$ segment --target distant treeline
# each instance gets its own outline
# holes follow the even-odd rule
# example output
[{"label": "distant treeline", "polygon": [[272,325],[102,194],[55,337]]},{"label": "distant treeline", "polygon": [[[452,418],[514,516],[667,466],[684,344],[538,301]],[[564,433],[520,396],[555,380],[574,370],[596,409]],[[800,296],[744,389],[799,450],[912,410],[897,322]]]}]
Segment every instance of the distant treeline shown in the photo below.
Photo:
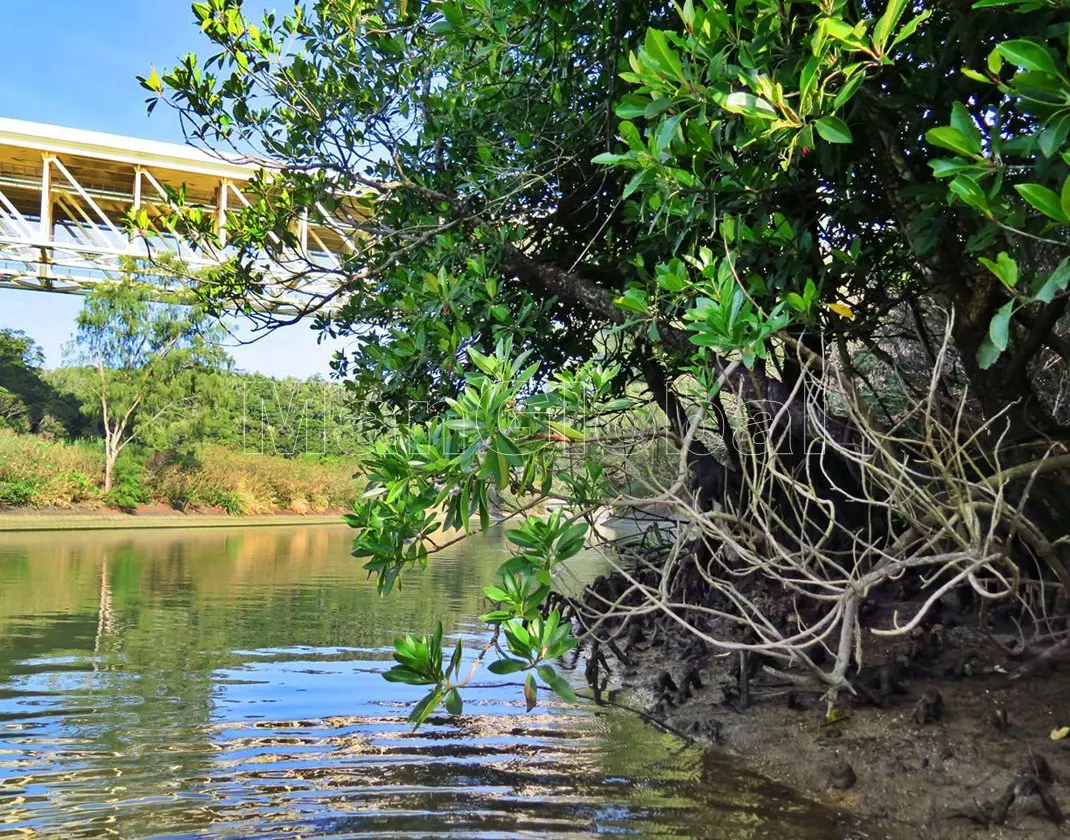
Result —
[{"label": "distant treeline", "polygon": [[[212,413],[171,443],[183,445],[217,443],[232,449],[291,457],[301,454],[344,455],[356,453],[360,444],[359,428],[353,422],[354,413],[347,408],[355,397],[344,385],[316,377],[304,380],[293,378],[277,379],[258,374],[219,370],[209,376],[217,381],[202,386],[211,389]],[[67,366],[46,371],[38,365],[39,351],[29,342],[30,359],[24,361],[22,353],[4,352],[3,344],[13,344],[12,333],[0,331],[0,427],[56,439],[74,440],[98,438],[103,432],[100,418],[88,401],[92,400],[94,369]]]},{"label": "distant treeline", "polygon": [[98,369],[72,366],[45,371],[41,349],[21,332],[0,329],[0,507],[102,505],[126,508],[157,502],[181,509],[222,509],[235,514],[265,513],[273,510],[318,511],[346,506],[357,494],[353,457],[360,449],[359,429],[353,424],[349,389],[322,379],[277,379],[223,369],[202,371],[192,380],[194,392],[142,426],[119,457],[111,489],[101,483],[104,468],[103,421],[99,407]]}]

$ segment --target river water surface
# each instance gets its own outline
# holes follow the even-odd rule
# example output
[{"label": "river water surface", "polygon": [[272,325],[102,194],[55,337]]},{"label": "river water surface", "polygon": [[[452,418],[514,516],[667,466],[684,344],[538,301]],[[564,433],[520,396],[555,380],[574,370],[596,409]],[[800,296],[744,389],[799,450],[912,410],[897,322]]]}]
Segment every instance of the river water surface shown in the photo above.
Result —
[{"label": "river water surface", "polygon": [[556,703],[543,691],[538,708],[525,714],[520,690],[492,676],[466,692],[463,717],[434,716],[415,734],[404,721],[422,688],[384,682],[379,673],[390,665],[391,639],[404,632],[426,632],[442,617],[447,635],[475,649],[486,636],[476,617],[486,608],[480,592],[505,554],[501,535],[467,542],[407,579],[403,590],[381,599],[349,551],[351,533],[343,526],[172,531],[0,534],[0,837],[119,838],[581,837],[601,834],[688,838],[828,838],[840,836],[825,814],[778,788],[652,730],[630,714]]}]

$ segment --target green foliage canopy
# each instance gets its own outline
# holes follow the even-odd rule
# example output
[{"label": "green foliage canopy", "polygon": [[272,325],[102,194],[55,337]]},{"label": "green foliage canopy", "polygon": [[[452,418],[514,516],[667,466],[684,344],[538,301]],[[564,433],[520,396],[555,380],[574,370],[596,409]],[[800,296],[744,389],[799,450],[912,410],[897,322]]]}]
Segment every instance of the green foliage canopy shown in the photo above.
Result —
[{"label": "green foliage canopy", "polygon": [[21,432],[29,432],[65,435],[75,433],[80,430],[77,401],[54,385],[49,374],[43,370],[44,356],[41,347],[22,331],[10,329],[0,329],[0,423]]}]

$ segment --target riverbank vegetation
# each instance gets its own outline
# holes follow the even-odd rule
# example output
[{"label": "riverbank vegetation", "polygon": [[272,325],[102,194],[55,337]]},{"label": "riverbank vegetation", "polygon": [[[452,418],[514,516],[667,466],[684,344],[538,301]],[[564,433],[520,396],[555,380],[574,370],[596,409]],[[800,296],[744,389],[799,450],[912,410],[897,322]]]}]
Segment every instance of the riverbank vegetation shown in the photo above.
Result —
[{"label": "riverbank vegetation", "polygon": [[105,493],[101,483],[105,461],[104,445],[98,440],[68,442],[0,431],[0,508],[83,508],[108,507],[129,510],[148,505],[161,505],[183,511],[219,511],[234,515],[252,515],[286,511],[305,513],[347,509],[361,490],[351,459],[312,453],[291,458],[239,451],[216,444],[202,444],[189,453],[153,452],[135,447],[117,461],[113,488]]},{"label": "riverbank vegetation", "polygon": [[217,328],[187,308],[154,305],[119,283],[88,298],[71,354],[74,365],[46,372],[40,350],[25,334],[0,329],[0,507],[111,507],[129,510],[145,505],[164,505],[180,510],[216,510],[245,515],[287,510],[304,513],[347,508],[358,493],[354,455],[360,443],[343,387],[322,381],[277,380],[232,371]]}]

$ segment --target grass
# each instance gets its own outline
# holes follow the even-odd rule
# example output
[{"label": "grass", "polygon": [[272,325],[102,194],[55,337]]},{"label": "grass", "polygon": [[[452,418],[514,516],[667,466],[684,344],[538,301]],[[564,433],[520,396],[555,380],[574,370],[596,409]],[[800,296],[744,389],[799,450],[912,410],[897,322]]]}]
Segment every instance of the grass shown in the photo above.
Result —
[{"label": "grass", "polygon": [[0,504],[17,507],[67,507],[99,502],[102,496],[98,482],[103,470],[103,454],[89,447],[70,443],[47,441],[30,435],[22,436],[0,430]]},{"label": "grass", "polygon": [[233,451],[217,445],[205,445],[183,458],[167,453],[137,453],[129,450],[119,459],[113,491],[105,496],[99,486],[103,470],[103,454],[95,443],[74,444],[0,432],[0,506],[20,508],[65,508],[85,506],[106,506],[130,508],[143,503],[160,503],[185,511],[222,510],[231,515],[255,515],[284,510],[303,514],[348,507],[361,487],[348,461],[305,456],[294,459]]},{"label": "grass", "polygon": [[219,446],[205,446],[199,450],[193,463],[171,462],[149,470],[148,487],[153,496],[179,509],[201,505],[221,508],[234,515],[249,515],[285,510],[301,513],[319,512],[348,506],[360,491],[351,466],[340,460],[299,458],[291,459],[256,453],[235,452]]}]

